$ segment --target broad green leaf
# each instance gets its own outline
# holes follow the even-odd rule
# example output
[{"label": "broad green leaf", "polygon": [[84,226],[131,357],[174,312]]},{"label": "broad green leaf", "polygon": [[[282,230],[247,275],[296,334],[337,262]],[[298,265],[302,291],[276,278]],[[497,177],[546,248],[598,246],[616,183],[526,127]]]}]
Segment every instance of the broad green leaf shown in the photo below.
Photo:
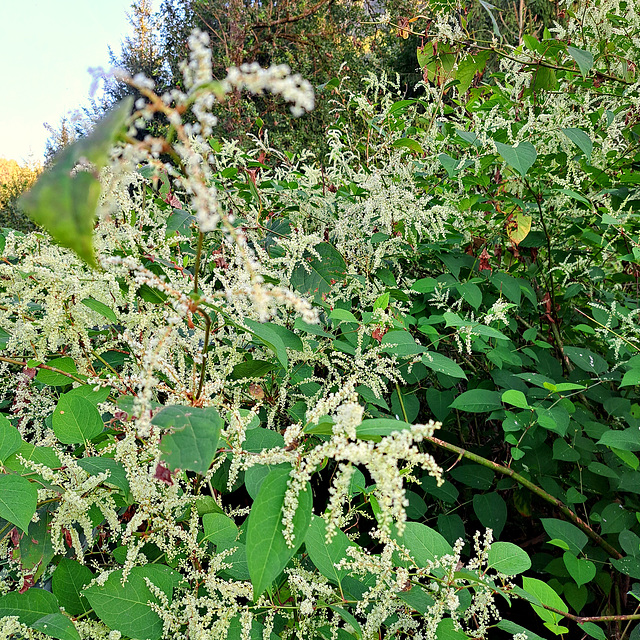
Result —
[{"label": "broad green leaf", "polygon": [[480,522],[484,527],[493,529],[494,538],[498,540],[507,520],[507,507],[503,498],[495,492],[483,494],[477,492],[473,497],[473,503],[474,511]]},{"label": "broad green leaf", "polygon": [[316,301],[322,301],[322,294],[328,294],[333,286],[334,282],[344,280],[347,268],[344,260],[340,253],[329,243],[320,243],[313,248],[319,254],[319,258],[311,253],[305,254],[304,265],[299,265],[293,270],[290,281],[293,288],[301,293],[308,294],[315,294]]},{"label": "broad green leaf", "polygon": [[490,54],[490,51],[482,51],[475,55],[467,54],[458,64],[456,78],[459,82],[458,87],[459,96],[465,94],[471,85],[476,74],[483,72]]},{"label": "broad green leaf", "polygon": [[14,427],[5,416],[0,415],[0,463],[3,463],[7,457],[19,450],[23,442],[20,433],[17,428]]},{"label": "broad green leaf", "polygon": [[52,614],[60,614],[60,608],[57,600],[53,593],[40,588],[33,587],[21,594],[16,591],[9,592],[0,598],[0,619],[7,616],[17,616],[20,622],[30,627],[37,621],[43,617]]},{"label": "broad green leaf", "polygon": [[[539,600],[541,604],[549,606],[562,611],[568,612],[568,607],[552,587],[543,581],[525,576],[523,579],[523,587],[524,591],[529,593]],[[557,625],[564,616],[536,605],[532,605],[533,609],[544,622]]]},{"label": "broad green leaf", "polygon": [[113,323],[117,323],[118,319],[115,313],[110,307],[103,303],[93,298],[84,298],[81,303],[92,310],[101,315],[108,320]]},{"label": "broad green leaf", "polygon": [[482,292],[478,286],[472,282],[458,283],[456,287],[459,293],[465,301],[475,309],[477,310],[482,303]]},{"label": "broad green leaf", "polygon": [[209,541],[216,545],[236,542],[235,541],[238,535],[238,528],[230,517],[225,514],[217,513],[205,513],[202,518],[205,537],[203,539]]},{"label": "broad green leaf", "polygon": [[54,572],[52,580],[52,587],[54,595],[56,596],[61,607],[63,607],[67,613],[73,616],[78,616],[86,613],[90,611],[91,607],[86,599],[82,594],[82,590],[94,577],[89,568],[72,559],[66,558],[62,558]]},{"label": "broad green leaf", "polygon": [[271,323],[261,323],[245,318],[243,322],[251,334],[255,337],[269,349],[274,352],[282,366],[287,370],[288,364],[288,358],[285,345],[280,336],[273,329]]},{"label": "broad green leaf", "polygon": [[491,276],[491,282],[496,289],[512,303],[519,305],[521,300],[521,295],[520,280],[500,271]]},{"label": "broad green leaf", "polygon": [[535,162],[537,157],[537,153],[535,148],[529,141],[524,141],[515,146],[508,145],[499,142],[495,142],[496,147],[498,152],[509,166],[516,170],[523,178]]},{"label": "broad green leaf", "polygon": [[438,154],[438,159],[440,163],[446,170],[450,178],[454,178],[459,172],[474,164],[472,160],[465,160],[461,161],[452,157],[445,153]]},{"label": "broad green leaf", "polygon": [[39,619],[32,624],[31,628],[41,632],[50,637],[60,640],[80,640],[80,636],[71,619],[59,612],[49,614]]},{"label": "broad green leaf", "polygon": [[380,437],[387,436],[394,432],[410,430],[412,425],[401,420],[397,420],[390,418],[374,418],[363,420],[361,424],[356,427],[356,434],[359,439],[367,440],[370,439],[379,439]]},{"label": "broad green leaf", "polygon": [[593,66],[594,62],[593,54],[588,51],[576,48],[568,45],[567,50],[569,54],[577,64],[584,79]]},{"label": "broad green leaf", "polygon": [[471,389],[457,396],[450,406],[451,408],[474,413],[487,412],[502,409],[501,394],[496,391],[492,391],[485,389]]},{"label": "broad green leaf", "polygon": [[348,611],[336,605],[329,605],[329,608],[338,614],[354,631],[357,639],[362,638],[362,631],[361,626],[355,617]]},{"label": "broad green leaf", "polygon": [[502,393],[502,402],[525,410],[531,408],[528,403],[526,397],[522,391],[517,390],[513,389],[510,389]]},{"label": "broad green leaf", "polygon": [[473,463],[457,464],[451,469],[450,474],[457,481],[477,490],[486,491],[490,489],[493,483],[495,476],[494,472],[490,468]]},{"label": "broad green leaf", "polygon": [[593,143],[590,137],[582,130],[578,128],[563,128],[562,131],[584,154],[590,162],[591,160],[591,156],[593,149]]},{"label": "broad green leaf", "polygon": [[[421,523],[415,522],[406,522],[404,531],[402,536],[395,534],[394,537],[398,543],[406,548],[418,567],[426,567],[428,563],[432,563],[438,558],[452,553],[452,547],[442,535],[433,529]],[[398,561],[404,566],[411,564],[398,558]]]},{"label": "broad green leaf", "polygon": [[246,541],[248,569],[253,587],[254,602],[269,587],[282,571],[303,542],[308,529],[312,513],[312,491],[308,482],[305,490],[298,494],[298,504],[293,520],[293,547],[288,547],[283,534],[283,514],[284,502],[290,472],[289,468],[273,468],[263,481],[248,518]]},{"label": "broad green leaf", "polygon": [[410,138],[401,138],[394,141],[391,146],[395,148],[406,148],[418,154],[423,154],[424,151],[420,144],[415,140]]},{"label": "broad green leaf", "polygon": [[41,509],[38,514],[39,517],[37,521],[32,521],[29,525],[28,531],[26,535],[21,536],[19,546],[21,566],[23,571],[32,571],[35,581],[40,577],[55,555],[50,530],[53,517],[46,509]]},{"label": "broad green leaf", "polygon": [[80,459],[76,463],[88,473],[93,476],[109,471],[109,478],[104,482],[119,488],[126,494],[130,493],[130,489],[126,474],[126,471],[122,463],[118,462],[111,458],[93,456]]},{"label": "broad green leaf", "polygon": [[462,631],[456,628],[454,621],[450,618],[442,618],[438,624],[436,630],[436,636],[437,640],[468,640],[469,636]]},{"label": "broad green leaf", "polygon": [[625,451],[640,451],[640,431],[633,426],[623,430],[609,430],[604,432],[596,444],[603,445]]},{"label": "broad green leaf", "polygon": [[587,349],[575,347],[565,346],[563,348],[564,352],[575,365],[583,371],[596,374],[600,374],[606,372],[608,369],[608,363],[601,356]]},{"label": "broad green leaf", "polygon": [[52,416],[52,428],[57,438],[64,444],[82,444],[101,434],[105,427],[100,414],[95,405],[85,398],[74,395],[63,394],[60,398]]},{"label": "broad green leaf", "polygon": [[349,311],[340,308],[336,308],[329,314],[329,318],[333,320],[337,320],[339,322],[337,324],[344,321],[347,322],[359,323],[358,319]]},{"label": "broad green leaf", "polygon": [[223,422],[217,410],[211,407],[205,408],[173,405],[165,407],[154,416],[152,423],[164,429],[171,429],[170,433],[164,435],[161,439],[160,448],[163,453],[163,459],[171,470],[180,469],[193,471],[197,473],[204,474],[210,467],[217,451],[220,432]]},{"label": "broad green leaf", "polygon": [[4,474],[6,475],[0,475],[0,518],[3,518],[23,531],[27,533],[31,519],[36,511],[38,498],[36,485],[25,478],[21,476]]},{"label": "broad green leaf", "polygon": [[524,627],[506,619],[503,619],[498,622],[496,627],[514,636],[521,634],[528,640],[548,640],[548,638],[544,638],[532,632]]},{"label": "broad green leaf", "polygon": [[620,384],[620,387],[631,386],[635,386],[640,385],[640,368],[636,368],[626,371]]},{"label": "broad green leaf", "polygon": [[569,545],[569,549],[574,555],[578,555],[582,551],[588,540],[587,536],[579,528],[572,524],[558,519],[548,518],[542,518],[541,522],[546,532],[551,539],[560,539]]},{"label": "broad green leaf", "polygon": [[126,582],[122,583],[123,569],[112,572],[103,585],[95,584],[85,589],[83,593],[96,614],[110,629],[120,631],[123,635],[138,639],[153,640],[160,640],[163,634],[163,623],[161,617],[149,606],[150,602],[162,607],[162,604],[147,586],[146,579],[164,592],[170,603],[172,598],[172,590],[175,581],[169,568],[164,565],[147,565],[133,567],[128,576]]},{"label": "broad green leaf", "polygon": [[20,448],[14,453],[7,457],[4,463],[5,468],[20,474],[28,473],[27,469],[18,458],[19,456],[27,461],[32,461],[49,467],[53,469],[61,466],[60,461],[55,451],[52,447],[36,447],[26,442],[22,442]]},{"label": "broad green leaf", "polygon": [[490,548],[487,561],[488,567],[506,575],[516,575],[527,571],[531,566],[531,561],[526,551],[514,544],[507,542],[498,542],[493,543]]},{"label": "broad green leaf", "polygon": [[[69,377],[57,372],[46,369],[39,369],[35,379],[42,384],[50,386],[65,386],[70,384],[74,381]],[[78,372],[75,363],[71,357],[64,357],[51,360],[46,363],[48,366],[73,374],[77,376]]]},{"label": "broad green leaf", "polygon": [[110,393],[110,389],[107,387],[101,387],[94,391],[94,385],[82,385],[69,391],[65,394],[69,397],[81,397],[87,400],[97,407],[101,403],[106,401]]},{"label": "broad green leaf", "polygon": [[273,370],[277,368],[277,366],[270,362],[261,360],[248,360],[234,366],[232,371],[231,378],[235,380],[245,378],[259,378],[264,376]]},{"label": "broad green leaf", "polygon": [[347,548],[355,545],[341,530],[337,529],[329,544],[326,540],[326,523],[322,517],[313,516],[310,526],[305,538],[305,548],[311,560],[321,574],[336,584],[340,584],[342,579],[349,573],[348,569],[334,566],[341,560],[347,557],[346,552]]},{"label": "broad green leaf", "polygon": [[580,586],[589,582],[596,576],[596,568],[594,563],[584,558],[577,558],[573,553],[566,551],[563,555],[563,561],[569,573],[579,587]]},{"label": "broad green leaf", "polygon": [[294,328],[309,334],[329,338],[333,338],[333,336],[322,329],[321,325],[312,325],[305,322],[300,318],[297,318],[294,324]]},{"label": "broad green leaf", "polygon": [[[33,187],[19,199],[20,206],[34,222],[47,230],[57,243],[72,250],[89,265],[96,268],[92,239],[96,211],[101,189],[97,174],[108,162],[110,150],[117,139],[124,131],[133,101],[133,97],[128,97],[106,115],[94,128],[90,134],[65,148],[59,153],[53,166],[42,174]],[[78,163],[88,161],[94,165],[93,169],[73,171]]]},{"label": "broad green leaf", "polygon": [[381,351],[390,354],[405,357],[424,353],[426,350],[423,346],[419,345],[408,331],[400,330],[388,331],[382,338],[381,343]]},{"label": "broad green leaf", "polygon": [[423,355],[421,360],[423,364],[433,370],[444,374],[454,378],[463,379],[467,379],[466,375],[460,366],[453,360],[437,352],[428,352]]},{"label": "broad green leaf", "polygon": [[[587,622],[578,623],[579,628],[586,634],[593,638],[597,640],[607,640],[605,633],[602,628],[596,625],[595,623],[587,621]],[[637,639],[630,636],[630,640],[637,640]]]}]

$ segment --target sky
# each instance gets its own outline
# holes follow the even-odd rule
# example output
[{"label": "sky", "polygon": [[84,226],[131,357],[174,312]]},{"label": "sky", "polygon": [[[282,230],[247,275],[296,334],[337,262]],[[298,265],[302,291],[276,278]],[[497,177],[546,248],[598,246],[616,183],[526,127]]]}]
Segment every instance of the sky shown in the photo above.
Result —
[{"label": "sky", "polygon": [[2,7],[0,22],[0,59],[2,67],[0,90],[0,158],[14,159],[21,163],[31,160],[42,161],[48,133],[42,124],[47,122],[56,128],[62,117],[88,103],[91,75],[86,71],[90,67],[109,67],[108,46],[117,54],[121,53],[120,43],[131,30],[126,14],[130,11],[132,0],[0,0]]}]

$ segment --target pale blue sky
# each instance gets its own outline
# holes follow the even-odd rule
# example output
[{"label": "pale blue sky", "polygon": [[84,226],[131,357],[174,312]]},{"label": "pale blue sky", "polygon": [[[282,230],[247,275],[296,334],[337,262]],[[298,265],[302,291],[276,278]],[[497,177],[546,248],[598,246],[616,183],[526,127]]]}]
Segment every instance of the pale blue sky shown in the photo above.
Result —
[{"label": "pale blue sky", "polygon": [[43,125],[45,121],[55,126],[68,111],[76,109],[87,103],[91,78],[87,71],[88,67],[109,66],[108,47],[119,53],[121,40],[131,31],[126,15],[130,9],[132,0],[0,0],[2,7],[0,18],[0,58],[2,65],[0,92],[0,157],[26,161],[30,155],[37,160],[42,159],[48,134]]}]

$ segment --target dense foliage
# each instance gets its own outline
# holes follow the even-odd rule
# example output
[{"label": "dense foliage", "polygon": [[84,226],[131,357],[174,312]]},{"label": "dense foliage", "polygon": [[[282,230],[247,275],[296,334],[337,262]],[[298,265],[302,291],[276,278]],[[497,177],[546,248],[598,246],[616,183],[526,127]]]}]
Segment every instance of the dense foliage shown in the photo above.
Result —
[{"label": "dense foliage", "polygon": [[[335,638],[632,638],[640,637],[640,435],[640,226],[637,214],[640,152],[638,15],[632,3],[593,0],[580,15],[564,4],[566,23],[514,46],[471,39],[462,12],[393,25],[426,38],[416,55],[424,74],[423,98],[404,99],[387,79],[370,75],[357,93],[333,82],[334,123],[326,132],[327,155],[319,162],[307,151],[283,152],[257,137],[251,149],[219,134],[209,108],[241,90],[279,94],[304,121],[314,103],[310,85],[282,68],[232,67],[224,81],[214,81],[206,34],[192,34],[183,91],[159,98],[146,79],[130,79],[145,101],[124,100],[85,138],[66,148],[21,203],[49,234],[3,231],[0,298],[1,400],[0,433],[0,638],[102,639]],[[135,138],[159,112],[172,124],[164,138]]]},{"label": "dense foliage", "polygon": [[19,196],[33,185],[42,170],[41,166],[34,162],[20,164],[14,160],[0,159],[0,226],[23,230],[34,230],[33,224],[19,208],[17,203]]}]

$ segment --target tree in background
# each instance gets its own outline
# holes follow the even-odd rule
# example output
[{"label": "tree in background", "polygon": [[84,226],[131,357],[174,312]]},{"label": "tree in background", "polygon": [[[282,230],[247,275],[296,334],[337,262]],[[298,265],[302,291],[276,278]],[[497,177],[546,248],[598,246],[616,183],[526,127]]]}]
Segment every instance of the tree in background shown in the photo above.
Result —
[{"label": "tree in background", "polygon": [[[256,61],[263,66],[286,63],[295,72],[312,82],[317,89],[317,102],[313,119],[292,123],[286,115],[287,109],[278,101],[266,96],[257,96],[246,102],[233,97],[216,113],[227,135],[241,140],[250,132],[258,134],[264,128],[269,131],[271,141],[285,149],[294,150],[304,148],[319,150],[324,143],[322,134],[335,117],[331,115],[332,90],[339,81],[345,88],[358,86],[363,75],[370,71],[379,75],[385,72],[392,76],[406,66],[404,44],[384,22],[382,3],[366,0],[362,2],[327,0],[285,0],[267,3],[256,0],[164,0],[157,15],[152,15],[149,0],[135,0],[130,19],[135,34],[123,42],[121,57],[112,57],[112,62],[132,76],[142,73],[154,81],[158,94],[182,85],[180,62],[187,56],[189,35],[195,27],[208,34],[214,51],[213,76],[222,79],[227,68]],[[391,16],[414,15],[424,4],[417,0],[393,0],[386,3],[386,15]],[[105,108],[135,92],[122,81],[113,80],[107,85]],[[410,73],[416,73],[415,47],[412,54]],[[338,78],[323,91],[323,86]]]},{"label": "tree in background", "polygon": [[0,158],[0,227],[7,227],[22,231],[27,231],[35,229],[34,225],[18,206],[17,201],[20,195],[31,187],[42,171],[42,166],[38,163],[31,161],[21,165],[17,161]]}]

